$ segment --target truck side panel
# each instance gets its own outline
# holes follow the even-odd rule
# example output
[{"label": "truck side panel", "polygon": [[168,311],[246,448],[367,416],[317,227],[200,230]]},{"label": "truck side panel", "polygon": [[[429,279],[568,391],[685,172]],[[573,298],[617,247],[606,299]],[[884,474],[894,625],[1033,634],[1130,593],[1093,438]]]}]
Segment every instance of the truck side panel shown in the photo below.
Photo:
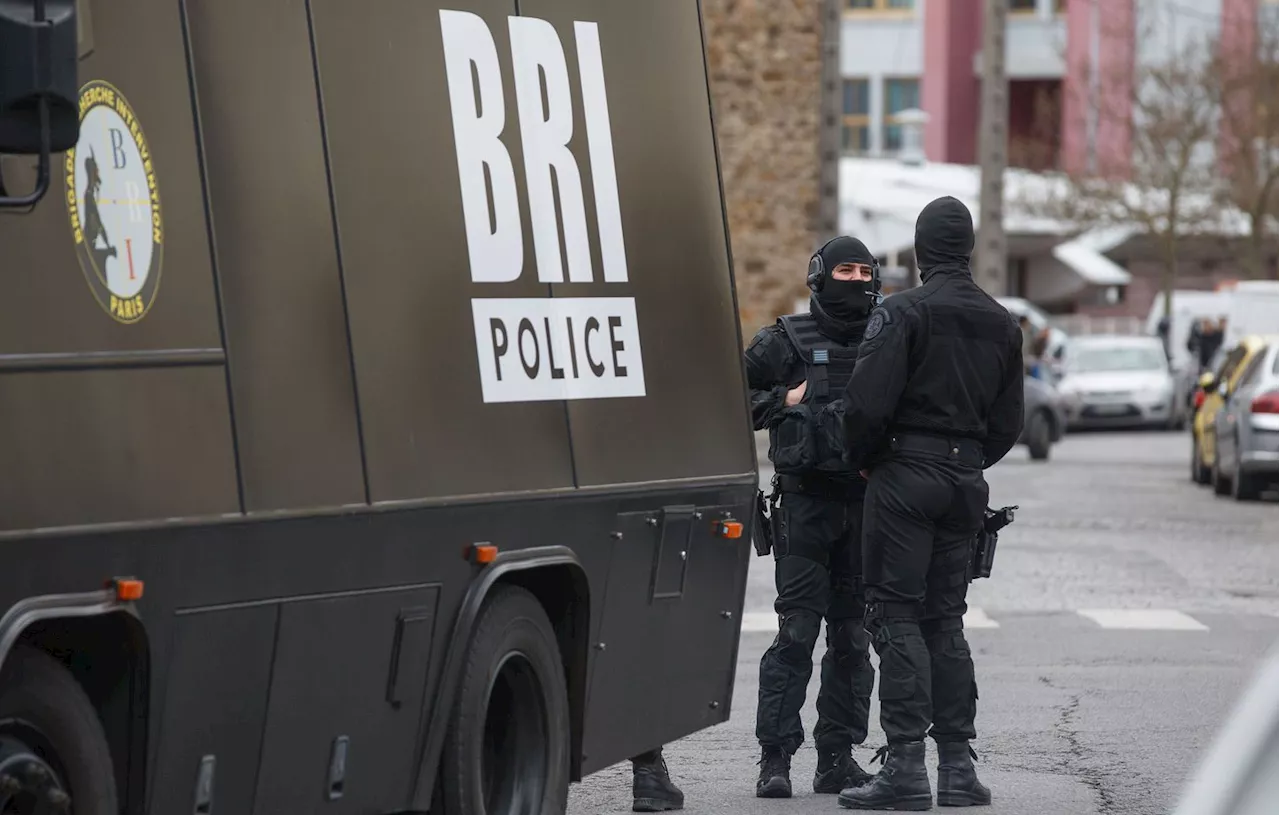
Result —
[{"label": "truck side panel", "polygon": [[212,229],[225,315],[231,386],[246,511],[327,506],[365,502],[356,401],[320,121],[306,3],[274,1],[220,0],[186,3],[194,78],[206,164]]},{"label": "truck side panel", "polygon": [[[471,283],[442,53],[440,3],[387,0],[377,14],[345,0],[315,0],[312,6],[350,308],[372,501],[573,486],[566,416],[561,402],[483,403],[469,300],[484,287]],[[515,11],[511,0],[487,0],[466,6],[487,20],[501,54],[506,51],[506,17]],[[546,287],[529,274],[502,288],[510,296],[545,297]],[[508,133],[516,120],[515,102],[506,96]],[[518,150],[511,151],[519,175]]]},{"label": "truck side panel", "polygon": [[[645,398],[568,401],[577,479],[581,486],[748,472],[753,469],[747,412],[724,222],[697,3],[675,0],[638,3],[601,3],[594,0],[522,0],[520,14],[550,21],[559,33],[570,78],[578,77],[582,66],[574,21],[596,22],[603,68],[628,278],[626,286],[603,282],[598,271],[594,282],[553,284],[554,297],[608,297],[622,292],[636,299],[646,392]],[[583,93],[573,82],[574,125],[569,147],[582,171],[588,224],[598,221]],[[588,229],[596,270],[605,265],[595,231]],[[533,239],[526,230],[526,258],[534,257]]]}]

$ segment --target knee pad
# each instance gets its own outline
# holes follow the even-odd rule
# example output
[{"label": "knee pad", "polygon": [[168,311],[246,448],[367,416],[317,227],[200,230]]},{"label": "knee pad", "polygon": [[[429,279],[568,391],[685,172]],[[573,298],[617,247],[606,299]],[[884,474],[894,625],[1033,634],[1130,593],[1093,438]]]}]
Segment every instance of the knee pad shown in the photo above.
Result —
[{"label": "knee pad", "polygon": [[828,623],[827,632],[828,645],[834,650],[839,657],[854,656],[865,654],[869,646],[870,638],[861,621],[853,619],[838,619]]},{"label": "knee pad", "polygon": [[795,610],[782,615],[776,643],[780,651],[789,657],[811,661],[813,648],[817,641],[821,620],[817,614],[806,610]]}]

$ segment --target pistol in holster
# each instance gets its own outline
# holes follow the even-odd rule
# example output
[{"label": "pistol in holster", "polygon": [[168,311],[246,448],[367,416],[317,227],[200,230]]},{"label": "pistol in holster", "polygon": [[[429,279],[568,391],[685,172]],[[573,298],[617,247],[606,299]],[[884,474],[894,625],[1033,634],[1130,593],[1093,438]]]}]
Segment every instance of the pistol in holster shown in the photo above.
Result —
[{"label": "pistol in holster", "polygon": [[1015,505],[995,510],[985,508],[983,526],[975,538],[970,570],[970,579],[987,578],[991,576],[998,540],[999,531],[1013,522],[1015,517],[1014,513],[1019,507]]},{"label": "pistol in holster", "polygon": [[773,490],[769,496],[765,495],[762,490],[757,490],[755,535],[753,541],[757,555],[763,557],[769,555],[773,549],[775,537],[775,525],[778,519],[777,507],[779,499],[778,480],[775,475],[772,485]]}]

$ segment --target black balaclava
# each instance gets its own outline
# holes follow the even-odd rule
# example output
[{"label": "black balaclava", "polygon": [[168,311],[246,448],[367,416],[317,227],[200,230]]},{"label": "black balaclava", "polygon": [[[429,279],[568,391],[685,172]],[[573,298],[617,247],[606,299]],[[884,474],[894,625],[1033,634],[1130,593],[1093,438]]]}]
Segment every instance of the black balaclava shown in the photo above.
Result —
[{"label": "black balaclava", "polygon": [[916,223],[914,243],[916,262],[922,273],[922,280],[927,280],[935,271],[958,270],[968,270],[975,239],[972,216],[966,206],[955,197],[945,196],[931,201],[922,211]]},{"label": "black balaclava", "polygon": [[832,277],[832,271],[841,263],[858,263],[874,267],[876,259],[860,240],[845,235],[832,240],[820,250],[824,270],[821,289],[811,295],[811,311],[818,320],[820,329],[830,336],[845,340],[859,336],[874,303],[873,296],[878,281],[840,281]]}]

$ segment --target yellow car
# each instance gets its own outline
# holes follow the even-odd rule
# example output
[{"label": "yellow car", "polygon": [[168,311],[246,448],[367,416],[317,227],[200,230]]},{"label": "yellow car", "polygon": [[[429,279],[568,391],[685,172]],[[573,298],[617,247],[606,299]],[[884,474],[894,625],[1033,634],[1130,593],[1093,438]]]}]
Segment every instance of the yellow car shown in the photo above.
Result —
[{"label": "yellow car", "polygon": [[1195,408],[1191,425],[1193,446],[1191,465],[1192,480],[1199,484],[1208,484],[1211,480],[1212,469],[1216,454],[1215,443],[1214,418],[1238,385],[1242,374],[1255,355],[1266,350],[1267,342],[1265,336],[1251,335],[1241,339],[1239,343],[1229,350],[1216,371],[1206,372],[1200,378],[1195,399]]}]

